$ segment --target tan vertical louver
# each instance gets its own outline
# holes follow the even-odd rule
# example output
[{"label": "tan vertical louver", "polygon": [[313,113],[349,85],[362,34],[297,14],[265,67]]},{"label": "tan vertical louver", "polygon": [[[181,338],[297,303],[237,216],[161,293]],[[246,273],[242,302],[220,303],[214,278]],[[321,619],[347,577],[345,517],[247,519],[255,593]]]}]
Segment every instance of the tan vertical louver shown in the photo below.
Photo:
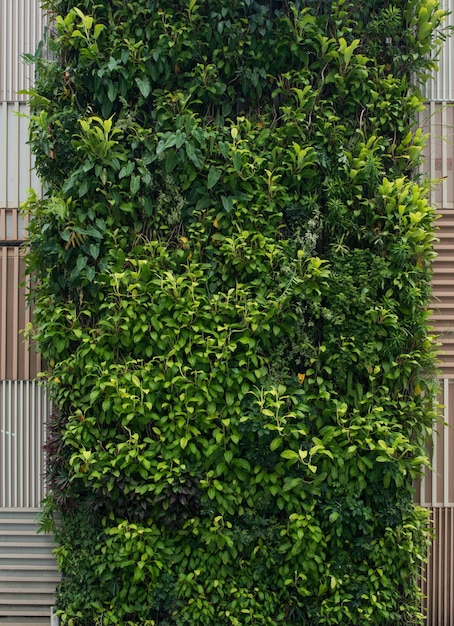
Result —
[{"label": "tan vertical louver", "polygon": [[431,510],[431,519],[435,536],[431,549],[429,561],[425,570],[422,587],[425,598],[424,606],[427,613],[427,626],[452,626],[454,622],[454,507],[436,507]]},{"label": "tan vertical louver", "polygon": [[0,246],[0,380],[14,380],[21,379],[26,380],[34,378],[38,374],[40,363],[39,358],[30,346],[30,341],[24,337],[23,331],[30,322],[30,309],[26,305],[26,290],[24,284],[24,265],[22,249],[16,246]]},{"label": "tan vertical louver", "polygon": [[429,448],[432,469],[426,471],[424,479],[418,484],[415,501],[419,504],[428,508],[437,507],[447,507],[454,506],[454,380],[447,378],[440,380],[440,395],[438,399],[440,419],[435,426]]},{"label": "tan vertical louver", "polygon": [[434,535],[429,551],[429,559],[422,572],[422,587],[424,598],[423,608],[427,615],[426,626],[452,626],[454,622],[454,427],[454,381],[448,378],[440,380],[440,395],[438,399],[440,406],[440,420],[434,430],[429,452],[431,457],[432,468],[426,470],[424,478],[416,487],[415,501],[430,510],[430,521]]}]

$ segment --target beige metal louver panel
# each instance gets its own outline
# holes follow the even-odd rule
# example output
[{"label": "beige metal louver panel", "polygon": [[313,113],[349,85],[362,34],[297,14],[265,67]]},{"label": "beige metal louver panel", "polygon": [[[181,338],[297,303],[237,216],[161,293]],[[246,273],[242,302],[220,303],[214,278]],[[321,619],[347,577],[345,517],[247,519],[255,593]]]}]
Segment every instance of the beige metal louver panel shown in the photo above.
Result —
[{"label": "beige metal louver panel", "polygon": [[29,120],[27,116],[29,111],[25,102],[0,102],[0,208],[18,209],[27,197],[27,192],[32,186],[39,195],[41,191],[41,184],[33,168],[33,159],[28,141],[28,132]]},{"label": "beige metal louver panel", "polygon": [[423,571],[422,590],[426,597],[424,607],[427,615],[426,626],[452,626],[454,622],[454,508],[439,507],[431,510],[431,521],[435,535],[429,553],[429,560]]},{"label": "beige metal louver panel", "polygon": [[40,370],[40,359],[31,346],[29,340],[25,339],[23,332],[31,318],[30,308],[26,304],[25,287],[20,284],[24,282],[24,269],[23,252],[21,248],[15,246],[11,247],[1,246],[0,251],[0,380],[14,380],[21,379],[26,380],[34,378]]},{"label": "beige metal louver panel", "polygon": [[40,0],[1,0],[0,5],[0,101],[11,101],[20,99],[25,100],[26,96],[17,92],[31,88],[33,77],[33,66],[25,65],[22,61],[22,53],[35,53],[42,36],[45,21],[40,5]]},{"label": "beige metal louver panel", "polygon": [[419,123],[428,135],[427,144],[424,151],[425,160],[422,171],[427,173],[434,184],[431,195],[432,204],[443,210],[454,209],[454,173],[453,169],[454,155],[454,105],[439,102],[430,102],[420,116]]},{"label": "beige metal louver panel", "polygon": [[425,626],[452,626],[454,622],[454,456],[454,381],[444,377],[440,382],[440,395],[438,399],[441,405],[441,419],[434,429],[430,450],[432,470],[426,469],[425,477],[417,487],[415,502],[430,509],[430,519],[434,534],[429,551],[429,558],[422,571],[421,587],[425,597],[423,607],[427,617]]},{"label": "beige metal louver panel", "polygon": [[433,270],[432,287],[433,291],[431,320],[439,337],[440,347],[440,364],[444,377],[454,378],[454,210],[439,210],[440,218],[437,222],[438,229],[437,234],[439,240],[435,247],[438,256],[433,263]]},{"label": "beige metal louver panel", "polygon": [[0,208],[0,245],[10,244],[12,242],[22,242],[26,236],[26,228],[28,221],[28,217],[23,217],[17,209],[4,209]]},{"label": "beige metal louver panel", "polygon": [[425,507],[454,507],[454,381],[448,378],[442,378],[440,382],[440,394],[438,400],[440,407],[440,421],[435,425],[430,446],[429,453],[431,458],[432,468],[426,470],[424,479],[418,483],[414,501]]}]

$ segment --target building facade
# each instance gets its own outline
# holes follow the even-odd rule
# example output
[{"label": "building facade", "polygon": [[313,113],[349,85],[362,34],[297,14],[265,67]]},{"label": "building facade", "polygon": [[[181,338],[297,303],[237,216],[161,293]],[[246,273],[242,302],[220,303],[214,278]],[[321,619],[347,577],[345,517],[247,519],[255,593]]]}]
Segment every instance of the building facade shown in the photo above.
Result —
[{"label": "building facade", "polygon": [[[443,46],[439,60],[439,71],[425,87],[426,107],[418,121],[428,134],[423,172],[435,181],[431,194],[431,201],[438,213],[436,250],[437,256],[433,266],[433,283],[432,322],[440,344],[440,421],[436,426],[430,446],[432,459],[433,471],[427,473],[416,494],[418,502],[430,509],[435,536],[430,553],[430,558],[424,573],[423,588],[426,595],[427,621],[428,626],[449,626],[454,623],[454,367],[454,56],[454,39],[448,38]],[[454,0],[443,0],[444,9],[454,11]],[[452,14],[447,17],[446,25],[453,27],[454,19]]]},{"label": "building facade", "polygon": [[21,217],[19,208],[31,186],[39,190],[40,184],[33,171],[31,154],[27,144],[28,130],[26,95],[20,92],[29,89],[32,83],[33,68],[20,62],[22,52],[34,52],[42,36],[44,19],[37,0],[0,0],[0,624],[50,624],[54,592],[58,579],[51,538],[37,534],[36,516],[44,493],[43,458],[42,448],[48,404],[45,388],[36,380],[41,362],[23,331],[31,321],[30,310],[27,306],[22,243],[25,237],[26,220]]},{"label": "building facade", "polygon": [[[33,170],[32,157],[27,143],[28,127],[26,94],[21,93],[32,85],[33,68],[22,63],[20,54],[35,51],[44,29],[45,19],[38,0],[0,0],[0,390],[0,623],[37,623],[50,624],[50,607],[53,601],[52,592],[58,579],[52,555],[50,540],[36,534],[36,517],[44,492],[44,465],[42,448],[48,404],[45,388],[37,380],[41,362],[23,331],[31,321],[30,309],[26,305],[26,287],[24,274],[23,245],[27,222],[18,211],[30,187],[39,190],[40,184]],[[436,536],[422,584],[426,595],[427,626],[449,626],[454,624],[454,430],[451,426],[454,422],[454,138],[454,41],[448,40],[443,47],[438,75],[426,88],[427,106],[419,121],[429,134],[424,171],[437,182],[432,191],[432,201],[439,212],[437,258],[434,264],[433,289],[433,323],[441,342],[441,400],[443,421],[437,425],[431,445],[434,471],[429,472],[418,487],[416,499],[430,510]],[[454,0],[444,0],[446,10],[454,11]],[[454,23],[452,14],[448,19]]]}]

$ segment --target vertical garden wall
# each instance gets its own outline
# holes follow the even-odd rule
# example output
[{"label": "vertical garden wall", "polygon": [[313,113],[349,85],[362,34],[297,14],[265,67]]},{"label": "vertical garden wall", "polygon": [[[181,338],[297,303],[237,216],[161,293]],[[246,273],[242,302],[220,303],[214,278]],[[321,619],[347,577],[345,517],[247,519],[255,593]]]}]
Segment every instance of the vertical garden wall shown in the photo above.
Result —
[{"label": "vertical garden wall", "polygon": [[121,624],[167,626],[374,624],[385,626],[421,623],[417,578],[427,543],[426,514],[412,503],[412,483],[426,459],[424,445],[433,421],[434,356],[428,323],[434,212],[427,202],[424,182],[413,180],[424,139],[413,120],[423,104],[416,85],[432,66],[429,59],[443,15],[435,0],[295,0],[47,0],[55,19],[47,37],[52,60],[37,59],[36,90],[31,93],[31,144],[48,194],[43,200],[31,194],[26,209],[32,214],[28,268],[35,281],[35,335],[48,366],[48,381],[57,407],[49,426],[47,526],[57,514],[58,559],[64,575],[57,597],[62,623],[77,626]]}]

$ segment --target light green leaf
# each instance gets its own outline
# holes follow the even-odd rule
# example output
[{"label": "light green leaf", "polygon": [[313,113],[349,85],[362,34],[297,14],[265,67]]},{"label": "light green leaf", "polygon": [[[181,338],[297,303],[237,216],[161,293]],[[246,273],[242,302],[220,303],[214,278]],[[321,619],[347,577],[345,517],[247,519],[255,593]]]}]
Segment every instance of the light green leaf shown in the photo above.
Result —
[{"label": "light green leaf", "polygon": [[297,460],[300,458],[299,457],[298,453],[292,450],[288,449],[282,452],[280,456],[283,458],[290,460]]}]

